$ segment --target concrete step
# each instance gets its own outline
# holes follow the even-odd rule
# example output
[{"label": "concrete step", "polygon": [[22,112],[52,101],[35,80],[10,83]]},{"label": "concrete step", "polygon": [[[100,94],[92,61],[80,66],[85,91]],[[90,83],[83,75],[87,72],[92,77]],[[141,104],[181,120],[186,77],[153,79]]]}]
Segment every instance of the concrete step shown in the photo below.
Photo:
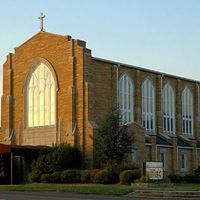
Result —
[{"label": "concrete step", "polygon": [[145,196],[133,196],[133,199],[136,200],[159,200],[163,199],[168,200],[178,200],[176,199],[181,200],[200,200],[199,196],[198,198],[192,197],[152,197],[148,196],[148,197],[144,195]]},{"label": "concrete step", "polygon": [[131,197],[144,199],[164,199],[175,200],[180,199],[178,200],[187,199],[196,200],[196,199],[200,200],[200,191],[165,191],[148,189],[142,190],[136,190],[127,196]]}]

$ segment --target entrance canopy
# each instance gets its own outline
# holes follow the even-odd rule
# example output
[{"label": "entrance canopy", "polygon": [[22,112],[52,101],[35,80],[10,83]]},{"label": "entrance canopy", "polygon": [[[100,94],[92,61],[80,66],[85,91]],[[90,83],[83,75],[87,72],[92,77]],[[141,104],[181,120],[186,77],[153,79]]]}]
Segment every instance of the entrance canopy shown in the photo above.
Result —
[{"label": "entrance canopy", "polygon": [[40,146],[24,145],[12,145],[0,144],[0,154],[7,154],[13,152],[11,153],[17,154],[32,153],[39,153],[37,152],[46,146]]}]

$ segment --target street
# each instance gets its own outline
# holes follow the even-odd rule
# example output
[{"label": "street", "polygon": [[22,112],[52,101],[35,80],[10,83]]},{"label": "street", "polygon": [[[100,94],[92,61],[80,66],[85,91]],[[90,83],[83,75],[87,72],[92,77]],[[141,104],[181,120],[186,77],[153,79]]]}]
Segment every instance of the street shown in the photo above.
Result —
[{"label": "street", "polygon": [[112,196],[103,196],[93,195],[87,194],[89,195],[78,194],[74,194],[62,192],[20,192],[4,191],[6,192],[1,191],[0,194],[0,200],[129,200],[132,198],[123,196],[118,197]]}]

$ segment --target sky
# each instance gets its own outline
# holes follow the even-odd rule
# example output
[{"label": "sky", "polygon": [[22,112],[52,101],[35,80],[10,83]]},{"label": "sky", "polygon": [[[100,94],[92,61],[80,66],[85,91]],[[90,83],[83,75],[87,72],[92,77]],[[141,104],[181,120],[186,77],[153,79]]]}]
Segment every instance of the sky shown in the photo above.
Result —
[{"label": "sky", "polygon": [[13,53],[15,48],[38,32],[40,26],[38,17],[42,11],[46,16],[44,23],[44,27],[46,31],[63,35],[71,35],[73,38],[85,40],[88,48],[92,49],[93,56],[125,63],[184,77],[200,81],[200,0],[100,0],[58,0],[54,1],[48,0],[0,0],[0,81],[2,78],[2,66],[5,61],[6,56],[9,52]]}]

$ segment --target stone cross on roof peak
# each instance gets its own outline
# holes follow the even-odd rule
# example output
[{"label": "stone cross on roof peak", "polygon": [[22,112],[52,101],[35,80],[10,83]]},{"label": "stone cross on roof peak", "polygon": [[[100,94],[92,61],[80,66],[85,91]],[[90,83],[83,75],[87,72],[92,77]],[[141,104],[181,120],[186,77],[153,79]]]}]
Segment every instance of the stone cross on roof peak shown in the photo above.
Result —
[{"label": "stone cross on roof peak", "polygon": [[45,14],[44,16],[42,12],[38,18],[40,21],[40,31],[44,31],[43,23],[44,19],[46,17]]}]

